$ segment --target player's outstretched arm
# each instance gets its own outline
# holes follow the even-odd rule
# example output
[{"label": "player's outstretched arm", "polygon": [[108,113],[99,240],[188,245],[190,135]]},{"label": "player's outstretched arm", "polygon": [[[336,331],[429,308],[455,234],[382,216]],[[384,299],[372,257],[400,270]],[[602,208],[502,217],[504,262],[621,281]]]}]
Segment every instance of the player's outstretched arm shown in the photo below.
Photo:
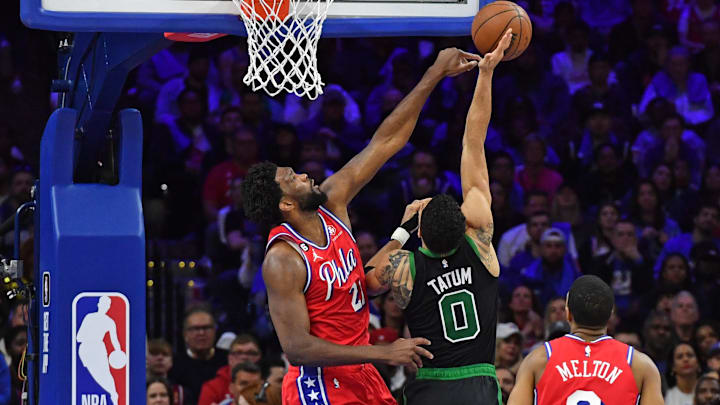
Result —
[{"label": "player's outstretched arm", "polygon": [[490,200],[489,182],[484,145],[491,114],[491,88],[494,69],[502,59],[505,51],[511,43],[513,30],[509,29],[502,38],[493,52],[486,54],[478,64],[478,76],[471,104],[468,111],[463,139],[463,149],[461,157],[461,177],[463,196],[465,197],[472,187],[477,187]]},{"label": "player's outstretched arm", "polygon": [[636,381],[640,381],[640,385],[639,389],[641,396],[639,405],[660,405],[664,404],[664,400],[661,389],[661,378],[657,368],[653,361],[646,355],[638,351],[634,351],[632,362],[632,367],[633,373],[636,377]]},{"label": "player's outstretched arm", "polygon": [[531,352],[522,362],[517,375],[514,387],[509,397],[507,405],[525,405],[532,404],[534,399],[534,390],[536,383],[536,375],[538,371],[543,369],[547,361],[546,354],[544,346],[540,346]]},{"label": "player's outstretched arm", "polygon": [[385,163],[407,143],[413,131],[422,108],[435,86],[445,77],[454,76],[472,69],[476,66],[479,56],[464,52],[455,48],[449,48],[441,51],[433,65],[427,70],[421,80],[384,121],[376,131],[368,145],[335,174],[329,178],[321,185],[321,189],[328,195],[328,207],[343,220],[347,220],[346,206],[359,191],[377,172]]},{"label": "player's outstretched arm", "polygon": [[335,344],[311,335],[309,316],[303,291],[306,281],[306,270],[304,264],[296,251],[286,243],[275,243],[268,252],[263,265],[263,276],[267,289],[271,317],[283,350],[292,365],[329,366],[375,362],[406,366],[415,369],[422,366],[421,356],[432,359],[432,354],[420,346],[431,344],[428,340],[423,338],[401,339],[390,345],[382,346],[348,346]]}]

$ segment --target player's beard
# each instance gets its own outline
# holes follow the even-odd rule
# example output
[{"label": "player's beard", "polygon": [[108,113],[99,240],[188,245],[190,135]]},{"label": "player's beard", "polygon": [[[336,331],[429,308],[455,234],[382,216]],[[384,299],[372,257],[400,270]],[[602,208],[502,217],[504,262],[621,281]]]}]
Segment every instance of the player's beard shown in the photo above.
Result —
[{"label": "player's beard", "polygon": [[299,201],[299,206],[302,211],[316,211],[319,207],[327,202],[328,198],[327,194],[320,190],[316,191],[311,189],[311,191],[306,195],[302,197]]}]

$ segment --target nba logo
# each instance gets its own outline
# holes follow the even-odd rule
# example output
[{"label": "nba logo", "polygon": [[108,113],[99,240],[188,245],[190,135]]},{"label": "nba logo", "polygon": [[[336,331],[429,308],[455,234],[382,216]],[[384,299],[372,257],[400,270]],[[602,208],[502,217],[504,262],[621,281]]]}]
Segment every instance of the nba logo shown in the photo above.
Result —
[{"label": "nba logo", "polygon": [[126,297],[119,293],[105,292],[107,293],[81,293],[76,296],[72,305],[72,323],[73,327],[72,344],[72,405],[128,405],[129,387],[129,303]]}]

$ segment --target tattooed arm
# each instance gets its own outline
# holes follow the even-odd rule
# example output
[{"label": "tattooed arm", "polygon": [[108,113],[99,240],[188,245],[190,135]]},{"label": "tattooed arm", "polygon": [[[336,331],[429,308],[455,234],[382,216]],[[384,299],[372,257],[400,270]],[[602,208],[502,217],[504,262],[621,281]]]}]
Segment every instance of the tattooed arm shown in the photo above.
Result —
[{"label": "tattooed arm", "polygon": [[410,266],[410,256],[413,253],[405,250],[393,250],[385,253],[381,251],[370,260],[367,267],[373,264],[373,269],[367,273],[366,278],[368,288],[368,292],[371,296],[378,295],[390,290],[397,304],[400,308],[405,309],[409,303],[411,296],[414,283]]},{"label": "tattooed arm", "polygon": [[472,240],[476,248],[476,252],[481,261],[493,276],[498,277],[500,272],[500,268],[496,253],[492,243],[492,239],[494,228],[490,207],[490,203],[479,189],[473,187],[469,192],[466,197],[461,208],[464,215],[465,215],[468,228],[466,233]]}]

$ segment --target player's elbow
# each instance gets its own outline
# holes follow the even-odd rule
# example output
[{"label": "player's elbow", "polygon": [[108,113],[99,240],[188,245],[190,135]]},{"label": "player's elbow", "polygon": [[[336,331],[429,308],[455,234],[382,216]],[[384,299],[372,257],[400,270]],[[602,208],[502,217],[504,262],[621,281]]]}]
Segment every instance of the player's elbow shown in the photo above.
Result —
[{"label": "player's elbow", "polygon": [[308,363],[307,352],[307,345],[302,342],[300,338],[293,338],[285,342],[281,345],[289,363],[294,366],[306,365]]}]

